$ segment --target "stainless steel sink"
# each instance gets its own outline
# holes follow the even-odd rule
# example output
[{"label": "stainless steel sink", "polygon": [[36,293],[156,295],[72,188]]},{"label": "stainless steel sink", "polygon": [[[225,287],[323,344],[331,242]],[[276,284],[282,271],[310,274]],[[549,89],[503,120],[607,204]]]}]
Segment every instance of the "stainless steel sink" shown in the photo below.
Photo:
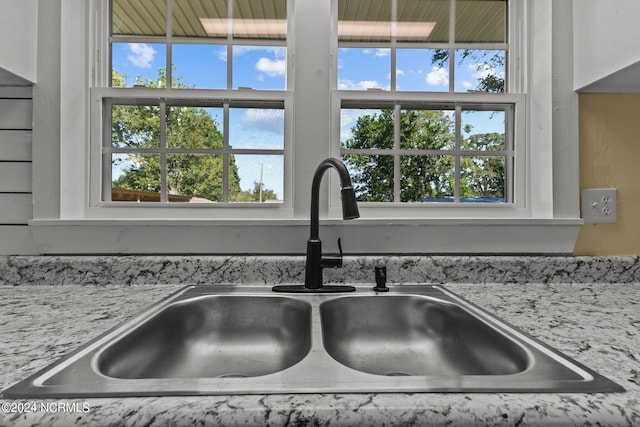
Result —
[{"label": "stainless steel sink", "polygon": [[324,302],[320,306],[324,347],[332,357],[342,364],[360,371],[379,375],[416,376],[508,375],[523,372],[534,362],[523,346],[455,304],[415,295],[391,295],[385,298],[369,297],[345,297]]},{"label": "stainless steel sink", "polygon": [[152,378],[250,377],[269,374],[283,370],[302,360],[311,348],[311,305],[306,302],[289,298],[261,296],[203,296],[172,304],[98,353],[95,362],[97,372],[108,377],[129,379]]},{"label": "stainless steel sink", "polygon": [[392,287],[388,293],[375,293],[371,286],[359,287],[352,294],[273,294],[268,286],[207,286],[187,287],[30,377],[1,393],[3,398],[127,396],[339,392],[619,392],[625,389],[440,286],[404,284]]}]

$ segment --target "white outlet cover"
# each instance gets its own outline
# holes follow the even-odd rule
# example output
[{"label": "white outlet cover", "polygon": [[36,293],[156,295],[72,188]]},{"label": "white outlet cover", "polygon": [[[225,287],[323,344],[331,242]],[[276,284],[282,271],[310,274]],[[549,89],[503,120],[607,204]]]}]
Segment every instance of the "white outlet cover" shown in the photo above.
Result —
[{"label": "white outlet cover", "polygon": [[617,190],[614,188],[597,188],[595,189],[581,189],[581,205],[582,217],[585,224],[608,223],[617,223]]}]

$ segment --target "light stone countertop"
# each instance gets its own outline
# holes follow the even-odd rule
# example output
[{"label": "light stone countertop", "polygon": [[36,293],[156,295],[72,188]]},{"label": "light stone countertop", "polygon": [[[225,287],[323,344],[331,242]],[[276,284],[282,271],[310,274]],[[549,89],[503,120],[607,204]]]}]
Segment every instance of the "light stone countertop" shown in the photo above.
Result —
[{"label": "light stone countertop", "polygon": [[[626,283],[450,283],[446,287],[623,386],[628,391],[614,394],[420,393],[251,395],[80,399],[63,400],[68,404],[88,405],[87,412],[44,412],[0,413],[0,426],[63,425],[145,425],[149,426],[182,425],[339,425],[486,425],[533,426],[537,425],[624,426],[640,425],[640,280]],[[45,367],[73,349],[126,320],[143,309],[191,282],[182,280],[180,284],[134,284],[136,280],[104,285],[90,284],[101,279],[91,268],[81,269],[85,275],[84,281],[71,280],[72,284],[25,286],[0,285],[0,387],[4,389]],[[25,280],[28,260],[12,258],[4,270],[21,277],[3,280]],[[624,262],[627,273],[638,268],[637,258]],[[13,268],[23,262],[22,270]],[[151,270],[144,274],[158,275]]]}]

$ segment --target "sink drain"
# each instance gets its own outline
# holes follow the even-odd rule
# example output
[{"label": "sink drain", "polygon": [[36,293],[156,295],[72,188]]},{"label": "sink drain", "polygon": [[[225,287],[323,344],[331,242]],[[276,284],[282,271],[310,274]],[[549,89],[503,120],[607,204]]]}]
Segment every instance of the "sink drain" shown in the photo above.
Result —
[{"label": "sink drain", "polygon": [[225,374],[220,375],[216,378],[247,378],[248,376],[243,374],[237,373],[227,373]]}]

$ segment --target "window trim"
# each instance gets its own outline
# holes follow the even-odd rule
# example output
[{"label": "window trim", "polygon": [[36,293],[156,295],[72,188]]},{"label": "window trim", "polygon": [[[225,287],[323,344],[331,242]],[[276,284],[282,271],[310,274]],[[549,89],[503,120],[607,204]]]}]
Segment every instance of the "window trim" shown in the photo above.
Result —
[{"label": "window trim", "polygon": [[[100,65],[107,57],[95,39],[101,28],[98,11],[105,6],[103,0],[66,0],[57,6],[62,20],[56,30],[60,36],[60,47],[38,49],[39,63],[60,64],[40,70],[34,97],[35,116],[45,121],[50,118],[60,125],[60,133],[34,133],[34,151],[41,153],[39,162],[34,163],[34,197],[36,205],[33,221],[29,224],[39,254],[116,253],[261,253],[302,254],[308,231],[308,194],[313,170],[308,167],[331,154],[329,145],[325,149],[317,144],[329,138],[328,124],[297,120],[291,124],[292,138],[304,140],[310,130],[314,138],[293,152],[292,171],[294,211],[292,220],[258,220],[229,215],[213,220],[211,214],[178,218],[173,214],[152,219],[131,215],[114,216],[112,208],[89,212],[89,161],[94,154],[88,142],[94,132],[94,83],[102,78]],[[322,237],[327,243],[327,251],[334,248],[335,237],[342,235],[345,253],[571,253],[581,222],[579,216],[577,114],[577,97],[571,85],[572,67],[570,46],[556,40],[571,40],[571,3],[546,0],[519,0],[523,14],[512,30],[527,36],[520,38],[522,58],[510,64],[529,71],[519,84],[526,89],[527,183],[526,212],[522,217],[495,218],[491,215],[469,218],[442,215],[438,218],[374,219],[363,217],[355,221],[323,220]],[[294,65],[319,82],[326,81],[332,59],[314,62],[313,55],[302,50],[296,57],[309,58]],[[297,0],[296,10],[306,9],[307,19],[300,13],[293,24],[307,29],[322,17],[327,6],[315,0]],[[312,100],[317,91],[302,87],[304,95],[292,94],[298,101]],[[321,49],[328,42],[310,34],[303,41]],[[51,161],[51,154],[57,158],[58,144],[61,155],[58,161]],[[330,114],[320,107],[321,114]],[[304,166],[299,160],[309,160]]]},{"label": "window trim", "polygon": [[[507,43],[457,43],[453,40],[455,29],[453,25],[449,25],[449,43],[412,42],[365,42],[339,41],[337,32],[338,12],[337,0],[333,0],[331,11],[331,53],[336,60],[331,69],[331,156],[340,158],[342,154],[340,138],[340,110],[344,102],[353,102],[379,109],[381,103],[410,103],[427,105],[431,103],[457,103],[489,105],[494,104],[512,104],[514,108],[514,120],[506,127],[512,126],[514,169],[510,184],[512,188],[513,203],[498,204],[466,203],[454,203],[358,202],[363,216],[378,218],[422,218],[426,219],[459,217],[464,218],[521,218],[529,216],[531,212],[529,185],[531,185],[528,164],[531,151],[529,145],[530,138],[527,134],[528,103],[525,83],[527,79],[523,63],[528,51],[523,39],[525,34],[522,22],[527,20],[528,0],[510,0],[507,12]],[[404,48],[433,49],[438,48],[453,50],[471,46],[478,49],[506,49],[506,92],[500,94],[455,92],[454,57],[449,55],[450,80],[448,92],[434,92],[396,91],[396,66],[392,49],[390,77],[391,90],[372,91],[338,90],[338,49],[345,47],[371,47],[375,45],[389,49]],[[333,184],[330,191],[329,217],[339,217],[341,210],[339,192]],[[455,19],[455,2],[450,2],[450,21]]]},{"label": "window trim", "polygon": [[[160,37],[111,36],[112,20],[110,6],[111,0],[92,0],[87,8],[88,16],[96,17],[91,21],[89,47],[96,46],[87,52],[92,59],[94,70],[90,86],[90,147],[88,203],[84,210],[87,218],[168,218],[201,219],[214,217],[225,218],[291,218],[293,214],[293,143],[293,110],[294,104],[293,89],[293,25],[289,25],[287,40],[275,40],[233,39],[231,35],[218,39],[204,39],[188,37],[175,37],[170,33]],[[109,99],[152,100],[166,102],[177,102],[186,101],[193,104],[200,102],[245,103],[258,106],[276,102],[283,103],[285,113],[283,158],[283,203],[266,203],[216,202],[211,203],[193,204],[175,202],[169,203],[145,203],[117,202],[102,200],[102,195],[108,183],[103,181],[104,172],[103,147],[104,141],[110,138],[109,127],[105,125],[104,105]],[[215,44],[227,47],[227,89],[133,88],[115,88],[111,86],[111,43],[144,41],[167,44],[166,63],[170,63],[172,42],[195,44]],[[257,90],[231,89],[233,46],[263,45],[287,47],[286,90]],[[293,0],[288,0],[287,19],[290,23],[293,15]],[[170,9],[167,13],[167,30],[171,30]],[[171,70],[167,68],[167,81],[172,82]],[[229,8],[230,15],[234,12]]]},{"label": "window trim", "polygon": [[[513,151],[514,169],[512,180],[514,202],[499,204],[469,203],[448,203],[358,202],[363,215],[378,218],[399,218],[416,217],[431,218],[444,216],[483,217],[488,215],[506,218],[513,217],[527,216],[526,165],[527,140],[526,135],[526,94],[504,94],[499,96],[492,94],[466,94],[407,92],[398,93],[388,92],[376,93],[373,100],[369,91],[334,91],[332,95],[332,141],[337,141],[332,147],[332,156],[339,158],[343,152],[340,142],[340,110],[344,102],[376,108],[385,103],[422,105],[462,103],[464,105],[513,105],[513,123],[507,123],[507,127],[512,127],[512,149],[504,151]],[[333,216],[339,217],[341,210],[338,191],[332,194],[330,210]],[[476,214],[472,211],[477,210]]]},{"label": "window trim", "polygon": [[[224,90],[190,89],[186,98],[184,89],[162,89],[161,97],[144,88],[115,88],[95,87],[90,90],[92,98],[91,125],[90,198],[86,213],[88,217],[99,218],[104,216],[123,219],[144,217],[153,218],[173,217],[196,218],[212,218],[211,210],[224,209],[220,217],[239,218],[287,218],[293,215],[292,189],[290,176],[292,169],[292,144],[290,143],[292,131],[292,121],[286,111],[291,111],[293,102],[292,94],[287,91],[266,91],[261,99],[255,100],[255,91],[230,91]],[[193,204],[176,202],[166,203],[146,203],[118,202],[103,200],[102,195],[112,183],[104,181],[105,172],[104,145],[110,138],[110,126],[105,125],[105,120],[109,115],[103,110],[111,101],[125,99],[132,103],[153,101],[157,102],[178,103],[184,102],[198,106],[209,103],[236,103],[237,105],[270,106],[276,103],[282,103],[285,112],[284,125],[284,147],[280,150],[270,150],[281,152],[284,158],[283,203],[257,203],[225,202],[199,203]],[[252,150],[246,149],[247,154],[253,154]]]}]

